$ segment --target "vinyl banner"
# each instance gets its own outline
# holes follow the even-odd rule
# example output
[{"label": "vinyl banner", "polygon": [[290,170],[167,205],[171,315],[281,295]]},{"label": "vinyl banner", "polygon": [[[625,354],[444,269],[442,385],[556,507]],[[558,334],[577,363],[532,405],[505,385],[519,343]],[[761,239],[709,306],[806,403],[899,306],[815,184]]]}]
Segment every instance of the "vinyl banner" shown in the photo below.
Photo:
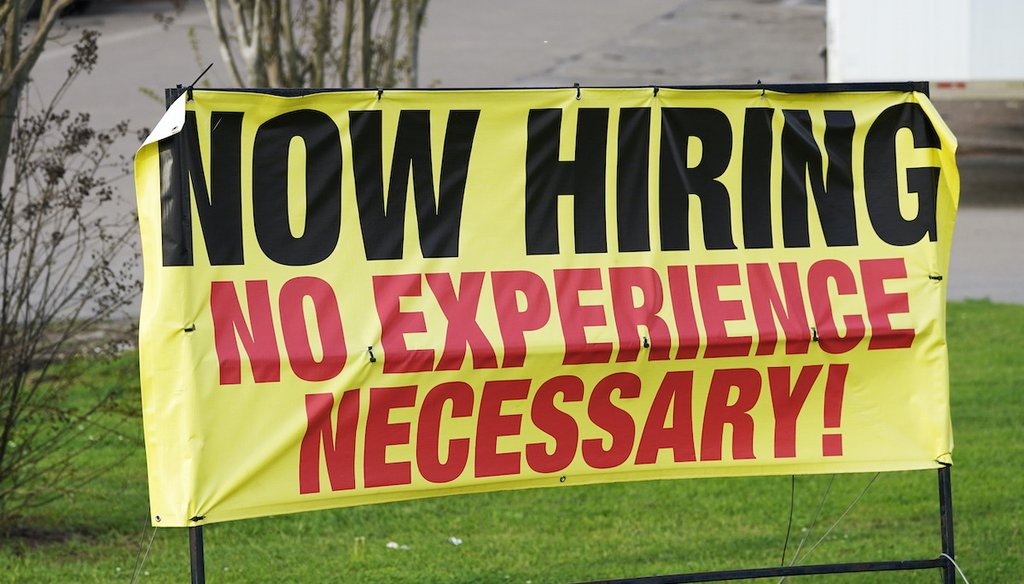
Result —
[{"label": "vinyl banner", "polygon": [[263,515],[483,491],[652,479],[924,469],[950,462],[951,443],[945,330],[946,277],[959,187],[954,138],[926,97],[908,86],[706,89],[641,88],[516,90],[261,92],[195,90],[175,103],[136,157],[136,181],[145,268],[140,337],[141,378],[152,512],[158,526],[187,526]]}]

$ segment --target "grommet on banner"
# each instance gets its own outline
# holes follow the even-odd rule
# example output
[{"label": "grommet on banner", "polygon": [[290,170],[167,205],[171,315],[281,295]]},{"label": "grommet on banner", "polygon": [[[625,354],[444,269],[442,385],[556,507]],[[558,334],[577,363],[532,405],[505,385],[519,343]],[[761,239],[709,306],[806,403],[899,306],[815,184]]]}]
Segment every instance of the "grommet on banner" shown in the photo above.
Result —
[{"label": "grommet on banner", "polygon": [[368,346],[368,349],[369,359],[371,363],[375,363],[377,361],[374,355],[372,346]]},{"label": "grommet on banner", "polygon": [[580,83],[576,82],[578,83],[573,84],[576,90],[576,99],[579,100],[581,99],[581,92]]}]

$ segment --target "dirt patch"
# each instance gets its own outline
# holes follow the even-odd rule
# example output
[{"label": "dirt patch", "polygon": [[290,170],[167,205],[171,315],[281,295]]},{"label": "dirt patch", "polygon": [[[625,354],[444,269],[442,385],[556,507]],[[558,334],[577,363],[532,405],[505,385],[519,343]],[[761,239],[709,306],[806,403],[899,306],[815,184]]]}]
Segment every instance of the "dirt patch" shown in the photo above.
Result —
[{"label": "dirt patch", "polygon": [[54,544],[60,544],[68,542],[78,535],[74,531],[29,527],[17,527],[3,532],[4,545],[10,545],[16,549],[21,548],[34,549]]}]

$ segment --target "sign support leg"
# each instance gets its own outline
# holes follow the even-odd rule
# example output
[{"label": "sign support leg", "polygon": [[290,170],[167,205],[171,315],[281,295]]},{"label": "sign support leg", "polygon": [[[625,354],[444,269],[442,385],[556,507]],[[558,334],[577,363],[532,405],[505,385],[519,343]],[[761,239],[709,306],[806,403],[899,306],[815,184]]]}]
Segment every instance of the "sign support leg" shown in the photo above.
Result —
[{"label": "sign support leg", "polygon": [[943,574],[943,584],[956,584],[956,570],[953,564],[954,552],[954,541],[953,518],[950,466],[946,465],[938,469],[938,480],[941,526],[941,545],[944,563],[942,570]]},{"label": "sign support leg", "polygon": [[202,526],[189,527],[189,543],[191,574],[191,584],[205,584],[205,571],[203,545]]}]

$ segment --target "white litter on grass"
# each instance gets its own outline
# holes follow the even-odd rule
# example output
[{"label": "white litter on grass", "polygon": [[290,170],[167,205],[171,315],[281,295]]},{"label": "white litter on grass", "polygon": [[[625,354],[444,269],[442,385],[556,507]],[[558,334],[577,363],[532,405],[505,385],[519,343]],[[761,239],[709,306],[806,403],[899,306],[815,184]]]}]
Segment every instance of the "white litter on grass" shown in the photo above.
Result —
[{"label": "white litter on grass", "polygon": [[407,545],[403,544],[399,544],[393,541],[389,541],[386,545],[387,549],[408,550],[411,548]]},{"label": "white litter on grass", "polygon": [[463,540],[460,538],[452,536],[448,538],[449,543],[450,543],[455,546],[458,546],[463,544]]}]

